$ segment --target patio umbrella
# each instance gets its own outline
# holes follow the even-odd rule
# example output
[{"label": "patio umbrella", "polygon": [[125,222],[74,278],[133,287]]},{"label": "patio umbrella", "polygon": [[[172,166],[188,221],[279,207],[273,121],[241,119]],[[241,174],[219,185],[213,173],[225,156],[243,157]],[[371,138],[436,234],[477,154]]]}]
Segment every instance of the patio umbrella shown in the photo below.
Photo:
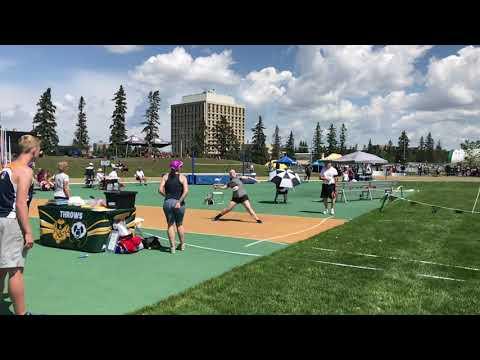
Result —
[{"label": "patio umbrella", "polygon": [[275,184],[280,187],[287,188],[292,188],[300,184],[301,182],[300,178],[297,174],[292,171],[288,170],[275,170],[269,173],[269,181]]},{"label": "patio umbrella", "polygon": [[370,164],[386,164],[389,162],[388,161],[375,155],[360,151],[356,151],[358,152],[351,153],[344,156],[343,156],[335,161],[340,162],[357,163]]}]

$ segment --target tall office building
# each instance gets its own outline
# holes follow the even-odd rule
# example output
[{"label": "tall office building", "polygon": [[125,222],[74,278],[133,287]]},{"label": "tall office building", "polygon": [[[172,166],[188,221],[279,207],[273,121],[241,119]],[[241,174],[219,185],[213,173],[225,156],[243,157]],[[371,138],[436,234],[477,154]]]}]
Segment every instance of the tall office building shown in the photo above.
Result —
[{"label": "tall office building", "polygon": [[225,116],[240,144],[243,144],[245,140],[245,107],[236,103],[233,97],[217,94],[212,90],[196,94],[183,96],[181,104],[175,104],[171,105],[171,131],[172,153],[179,155],[183,155],[190,154],[196,133],[201,127],[203,121],[205,125],[205,152],[210,155],[215,155],[216,151],[211,148],[214,143],[214,129],[221,116]]}]

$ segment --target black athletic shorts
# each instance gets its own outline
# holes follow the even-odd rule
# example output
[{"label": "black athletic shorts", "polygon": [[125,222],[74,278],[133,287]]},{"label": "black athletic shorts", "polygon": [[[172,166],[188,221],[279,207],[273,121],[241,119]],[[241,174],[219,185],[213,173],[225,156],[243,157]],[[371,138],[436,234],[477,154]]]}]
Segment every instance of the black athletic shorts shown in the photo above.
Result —
[{"label": "black athletic shorts", "polygon": [[249,199],[248,195],[245,195],[241,197],[232,197],[231,201],[232,201],[238,204],[242,203]]},{"label": "black athletic shorts", "polygon": [[326,198],[334,199],[336,196],[336,189],[335,184],[322,184],[321,198],[325,199]]}]

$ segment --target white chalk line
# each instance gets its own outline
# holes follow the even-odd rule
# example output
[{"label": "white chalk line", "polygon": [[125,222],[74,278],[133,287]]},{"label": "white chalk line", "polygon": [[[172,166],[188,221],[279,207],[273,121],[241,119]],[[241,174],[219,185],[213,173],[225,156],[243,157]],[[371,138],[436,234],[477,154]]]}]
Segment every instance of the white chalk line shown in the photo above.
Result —
[{"label": "white chalk line", "polygon": [[[385,271],[384,269],[380,268],[371,267],[354,265],[342,263],[331,262],[316,260],[311,260],[314,262],[331,265],[343,267],[347,267],[352,268],[366,270],[381,271]],[[466,280],[460,279],[452,278],[433,275],[423,274],[416,274],[416,277],[417,276],[425,278],[431,278],[443,280],[456,281],[463,282]]]},{"label": "white chalk line", "polygon": [[480,195],[480,186],[477,193],[477,195],[474,205],[472,209],[472,214],[473,214],[477,203]]},{"label": "white chalk line", "polygon": [[466,280],[453,278],[439,276],[424,274],[417,274],[417,276],[422,277],[438,279],[454,281],[464,282]]},{"label": "white chalk line", "polygon": [[318,263],[320,263],[332,265],[344,267],[356,268],[361,269],[379,271],[384,271],[382,270],[384,269],[378,268],[363,266],[352,265],[348,264],[331,262],[316,260],[311,260]]},{"label": "white chalk line", "polygon": [[[260,257],[264,255],[248,253],[231,251],[206,247],[201,246],[188,243],[184,245],[188,246],[201,249],[219,252],[232,254],[248,256]],[[152,236],[155,236],[161,239],[169,241],[169,239],[158,235],[153,234],[143,231],[144,234]]]},{"label": "white chalk line", "polygon": [[[302,230],[287,234],[277,236],[266,239],[259,240],[249,244],[245,245],[245,247],[249,247],[263,242],[269,242],[276,243],[278,242],[273,242],[272,240],[281,238],[290,237],[290,236],[309,231],[323,224],[328,220],[334,216],[330,216],[322,220],[321,222],[310,227]],[[284,245],[288,245],[283,243],[282,243]]]},{"label": "white chalk line", "polygon": [[[478,268],[463,266],[446,264],[430,261],[411,259],[404,259],[396,257],[388,257],[371,254],[362,253],[356,252],[350,252],[344,251],[344,253],[352,255],[381,258],[392,260],[411,262],[426,264],[447,267],[456,268],[473,271],[480,271],[480,269]],[[319,247],[311,247],[314,249],[323,251],[336,252],[342,252],[334,249],[317,248]]]}]

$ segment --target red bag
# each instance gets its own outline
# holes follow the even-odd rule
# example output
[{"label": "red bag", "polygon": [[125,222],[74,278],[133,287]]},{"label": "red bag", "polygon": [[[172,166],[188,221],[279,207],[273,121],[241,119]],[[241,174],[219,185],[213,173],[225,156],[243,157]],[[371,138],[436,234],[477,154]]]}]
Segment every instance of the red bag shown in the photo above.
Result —
[{"label": "red bag", "polygon": [[120,238],[118,245],[125,250],[126,253],[134,253],[138,251],[139,250],[139,246],[142,242],[142,240],[139,236],[134,236],[130,234],[130,235]]}]

